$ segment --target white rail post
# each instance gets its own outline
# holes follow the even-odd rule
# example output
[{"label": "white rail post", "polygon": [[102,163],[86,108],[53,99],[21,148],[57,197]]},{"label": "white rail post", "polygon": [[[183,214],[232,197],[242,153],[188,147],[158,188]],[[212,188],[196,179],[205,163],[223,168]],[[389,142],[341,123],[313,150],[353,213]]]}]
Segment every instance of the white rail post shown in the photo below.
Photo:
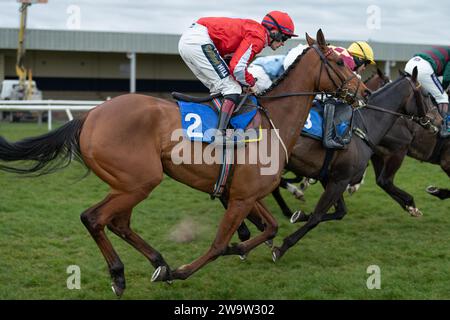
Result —
[{"label": "white rail post", "polygon": [[130,93],[135,93],[136,91],[136,53],[134,52],[130,52],[132,53],[128,53],[127,56],[130,60]]},{"label": "white rail post", "polygon": [[47,118],[48,124],[48,131],[51,131],[52,129],[52,111],[49,107],[48,112],[48,120]]}]

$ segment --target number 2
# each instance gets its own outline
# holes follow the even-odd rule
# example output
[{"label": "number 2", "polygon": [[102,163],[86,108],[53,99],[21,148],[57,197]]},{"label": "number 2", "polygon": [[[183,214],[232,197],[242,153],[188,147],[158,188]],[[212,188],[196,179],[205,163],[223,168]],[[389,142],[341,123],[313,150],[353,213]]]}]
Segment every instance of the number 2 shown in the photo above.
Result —
[{"label": "number 2", "polygon": [[203,138],[203,135],[200,129],[200,132],[193,132],[203,124],[199,115],[194,113],[188,113],[187,115],[186,113],[185,120],[186,122],[190,122],[193,118],[194,119],[194,123],[188,126],[187,131],[186,133],[188,137],[193,138]]}]

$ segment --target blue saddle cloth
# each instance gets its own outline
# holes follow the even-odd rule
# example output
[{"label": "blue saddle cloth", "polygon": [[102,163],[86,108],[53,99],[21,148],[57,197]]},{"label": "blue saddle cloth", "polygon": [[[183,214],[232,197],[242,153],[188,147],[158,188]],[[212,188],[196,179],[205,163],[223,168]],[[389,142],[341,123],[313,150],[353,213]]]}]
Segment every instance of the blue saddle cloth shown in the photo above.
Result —
[{"label": "blue saddle cloth", "polygon": [[[323,120],[323,106],[320,101],[314,100],[312,108],[310,110],[309,116],[305,122],[304,127],[301,134],[318,140],[322,140],[323,138],[324,125]],[[350,124],[351,109],[346,108],[345,105],[336,105],[335,112],[335,126],[337,133],[337,135],[342,136],[345,134]],[[350,114],[347,112],[350,111]]]},{"label": "blue saddle cloth", "polygon": [[[213,110],[210,106],[198,103],[181,101],[177,101],[180,109],[182,125],[184,135],[192,141],[198,141],[211,143],[218,124],[218,112]],[[239,114],[233,115],[230,121],[231,126],[236,130],[244,130],[248,125],[256,114],[257,112],[256,108],[252,108],[247,112],[239,112]],[[255,105],[257,105],[257,101],[255,97],[251,96],[246,100]]]}]

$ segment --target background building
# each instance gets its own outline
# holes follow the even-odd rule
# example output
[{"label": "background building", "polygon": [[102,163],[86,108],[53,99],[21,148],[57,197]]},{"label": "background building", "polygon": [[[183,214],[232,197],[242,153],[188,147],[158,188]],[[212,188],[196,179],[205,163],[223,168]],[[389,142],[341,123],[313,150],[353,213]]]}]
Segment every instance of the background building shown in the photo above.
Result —
[{"label": "background building", "polygon": [[[43,94],[44,99],[104,99],[130,91],[131,61],[129,53],[136,53],[136,92],[165,96],[172,91],[197,92],[207,92],[206,88],[199,82],[184,63],[178,53],[178,45],[179,35],[138,33],[101,32],[45,30],[30,30],[26,33],[26,66],[32,69],[33,77]],[[427,45],[403,44],[371,42],[378,63],[378,67],[394,79],[398,76],[398,68],[403,68],[406,62],[415,53],[430,47]],[[0,80],[16,78],[15,70],[18,30],[14,29],[0,28]],[[286,45],[275,52],[268,48],[261,55],[282,54],[298,44],[300,40],[289,40]],[[350,41],[329,41],[334,45],[348,47]],[[369,68],[365,75],[370,75],[374,70]]]}]

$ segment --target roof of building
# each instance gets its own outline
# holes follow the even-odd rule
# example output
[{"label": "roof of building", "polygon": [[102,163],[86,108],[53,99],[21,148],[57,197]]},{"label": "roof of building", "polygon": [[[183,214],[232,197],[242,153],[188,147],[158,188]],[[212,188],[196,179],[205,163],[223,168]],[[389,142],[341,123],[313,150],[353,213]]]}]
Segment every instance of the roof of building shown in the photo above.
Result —
[{"label": "roof of building", "polygon": [[[130,52],[154,54],[178,54],[178,41],[181,35],[167,34],[137,33],[109,32],[69,30],[46,30],[28,29],[26,35],[26,50],[76,51],[87,52]],[[377,60],[384,61],[388,60],[397,61],[406,61],[416,53],[430,47],[430,45],[412,44],[405,44],[378,42],[369,42],[374,51]],[[18,29],[6,28],[0,28],[0,49],[17,49]],[[289,49],[295,46],[302,41],[296,40],[289,40],[285,46],[277,50],[277,54],[287,53]],[[351,41],[327,40],[334,45],[346,47],[350,45]],[[267,55],[273,54],[270,48],[266,48],[262,54]]]}]

